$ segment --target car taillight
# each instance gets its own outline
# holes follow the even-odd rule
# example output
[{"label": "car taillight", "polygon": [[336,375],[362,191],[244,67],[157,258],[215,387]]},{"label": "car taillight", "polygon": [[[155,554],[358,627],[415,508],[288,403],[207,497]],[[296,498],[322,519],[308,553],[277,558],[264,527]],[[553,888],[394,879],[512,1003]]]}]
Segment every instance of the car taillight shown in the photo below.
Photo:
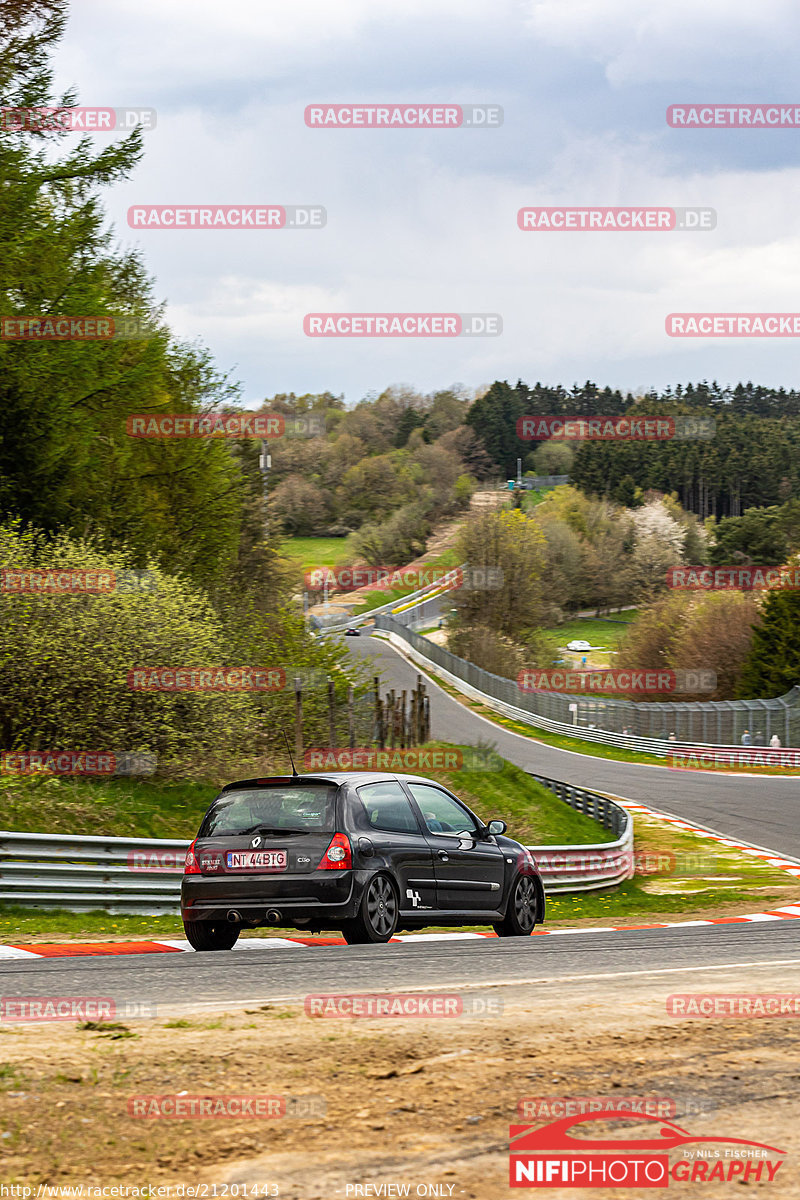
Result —
[{"label": "car taillight", "polygon": [[346,834],[338,832],[334,835],[325,853],[319,863],[317,869],[322,870],[337,870],[352,869],[352,852],[349,839]]},{"label": "car taillight", "polygon": [[194,852],[195,842],[193,841],[186,853],[184,868],[184,874],[193,874],[202,873]]}]

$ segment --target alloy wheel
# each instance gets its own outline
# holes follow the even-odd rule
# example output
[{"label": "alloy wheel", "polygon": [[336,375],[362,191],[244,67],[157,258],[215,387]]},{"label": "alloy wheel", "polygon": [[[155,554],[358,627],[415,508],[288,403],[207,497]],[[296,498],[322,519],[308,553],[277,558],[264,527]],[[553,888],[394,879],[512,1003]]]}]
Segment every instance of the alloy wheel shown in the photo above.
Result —
[{"label": "alloy wheel", "polygon": [[369,885],[366,901],[366,908],[371,925],[380,936],[385,936],[393,930],[397,915],[397,904],[393,887],[385,877],[377,876]]}]

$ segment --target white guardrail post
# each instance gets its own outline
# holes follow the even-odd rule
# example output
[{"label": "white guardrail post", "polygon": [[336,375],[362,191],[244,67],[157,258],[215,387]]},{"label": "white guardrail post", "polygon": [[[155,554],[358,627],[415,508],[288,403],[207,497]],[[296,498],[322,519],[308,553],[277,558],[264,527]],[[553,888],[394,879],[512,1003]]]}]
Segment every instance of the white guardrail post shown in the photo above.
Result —
[{"label": "white guardrail post", "polygon": [[[113,914],[123,913],[153,915],[178,912],[183,861],[190,842],[184,840],[73,836],[0,831],[0,904],[42,908],[59,908],[77,912],[100,910]],[[618,836],[616,842],[582,845],[529,847],[540,869],[546,893],[587,891],[618,884],[633,874],[633,820],[629,813],[611,800],[561,782],[533,776],[575,809],[593,817]]]}]

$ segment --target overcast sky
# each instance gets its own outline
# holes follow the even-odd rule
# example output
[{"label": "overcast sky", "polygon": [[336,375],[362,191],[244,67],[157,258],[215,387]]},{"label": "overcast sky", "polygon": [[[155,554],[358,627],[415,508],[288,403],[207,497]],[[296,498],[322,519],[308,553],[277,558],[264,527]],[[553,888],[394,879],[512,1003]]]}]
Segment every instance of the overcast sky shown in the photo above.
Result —
[{"label": "overcast sky", "polygon": [[[703,378],[798,387],[798,339],[671,339],[664,329],[670,311],[800,312],[800,129],[670,129],[666,106],[683,102],[800,102],[796,60],[800,10],[789,0],[556,0],[299,0],[283,6],[271,0],[73,0],[70,24],[56,61],[58,85],[78,87],[80,105],[145,105],[158,109],[158,127],[146,135],[146,155],[130,180],[106,192],[106,208],[122,243],[140,247],[176,334],[208,344],[219,366],[241,380],[245,403],[282,391],[334,391],[353,403],[370,391],[403,381],[427,392],[457,382],[476,388],[497,378],[570,384],[587,379],[632,390]],[[303,334],[303,316],[309,312],[493,312],[503,316],[503,336],[483,339],[312,339]],[[701,205],[717,210],[714,232],[520,232],[516,212],[525,205]],[[505,123],[494,129],[309,129],[303,111],[312,102],[437,102],[501,104]],[[129,230],[126,209],[139,204],[319,204],[328,210],[323,230]]]}]

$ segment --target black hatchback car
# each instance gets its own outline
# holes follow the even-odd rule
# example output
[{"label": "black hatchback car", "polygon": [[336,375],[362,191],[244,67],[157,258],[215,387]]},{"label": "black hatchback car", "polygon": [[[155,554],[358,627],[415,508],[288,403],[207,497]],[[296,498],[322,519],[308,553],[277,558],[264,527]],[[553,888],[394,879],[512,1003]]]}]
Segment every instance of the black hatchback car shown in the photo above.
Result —
[{"label": "black hatchback car", "polygon": [[545,895],[531,852],[505,835],[506,823],[496,819],[485,825],[462,801],[438,783],[420,776],[338,772],[243,780],[226,785],[210,807],[187,854],[181,893],[181,908],[187,939],[196,950],[230,950],[244,927],[289,926],[306,931],[341,930],[348,943],[386,943],[396,932],[436,925],[490,924],[500,936],[526,936],[545,918]]}]

